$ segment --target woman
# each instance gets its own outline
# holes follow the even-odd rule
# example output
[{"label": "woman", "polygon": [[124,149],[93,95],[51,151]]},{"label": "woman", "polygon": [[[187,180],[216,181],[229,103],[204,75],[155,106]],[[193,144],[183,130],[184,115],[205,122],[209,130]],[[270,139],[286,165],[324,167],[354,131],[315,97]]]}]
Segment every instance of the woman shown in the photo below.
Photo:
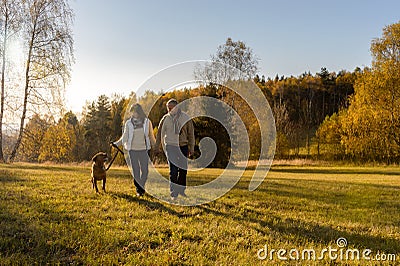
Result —
[{"label": "woman", "polygon": [[145,193],[145,185],[148,175],[148,160],[149,162],[148,152],[155,143],[155,138],[153,132],[153,127],[151,121],[146,116],[140,104],[136,104],[131,107],[132,117],[126,121],[121,139],[113,143],[118,146],[123,145],[124,149],[128,151],[132,169],[137,195],[139,197]]}]

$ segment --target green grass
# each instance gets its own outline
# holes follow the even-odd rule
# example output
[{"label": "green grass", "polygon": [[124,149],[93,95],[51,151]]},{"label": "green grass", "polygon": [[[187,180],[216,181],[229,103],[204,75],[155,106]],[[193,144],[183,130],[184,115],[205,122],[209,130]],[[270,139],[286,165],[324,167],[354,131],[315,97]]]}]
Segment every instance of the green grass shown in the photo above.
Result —
[{"label": "green grass", "polygon": [[[312,248],[319,251],[330,246],[336,247],[335,240],[344,236],[348,242],[347,248],[371,249],[373,253],[397,254],[397,265],[400,261],[400,167],[302,166],[274,166],[261,186],[254,193],[247,190],[252,171],[246,171],[239,183],[228,194],[211,203],[193,207],[185,207],[167,204],[149,196],[141,198],[135,197],[132,180],[128,171],[122,168],[112,168],[108,173],[107,193],[95,194],[91,187],[89,167],[36,165],[32,164],[0,165],[0,264],[63,264],[104,265],[117,264],[140,265],[295,265],[380,265],[377,261],[330,260],[327,256],[323,261],[304,260],[283,262],[274,255],[272,261],[268,258],[262,261],[257,258],[257,251],[267,245],[269,249],[295,249],[300,250]],[[220,170],[207,169],[189,175],[189,183],[202,183],[217,176]],[[395,265],[394,261],[382,265]],[[168,169],[161,169],[164,175]]]}]

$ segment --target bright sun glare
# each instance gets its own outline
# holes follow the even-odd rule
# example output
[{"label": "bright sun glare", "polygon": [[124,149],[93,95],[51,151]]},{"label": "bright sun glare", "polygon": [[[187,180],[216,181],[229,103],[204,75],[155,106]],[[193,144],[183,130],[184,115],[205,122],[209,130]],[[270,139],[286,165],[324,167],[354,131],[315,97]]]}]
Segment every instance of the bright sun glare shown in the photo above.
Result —
[{"label": "bright sun glare", "polygon": [[7,59],[13,66],[17,66],[22,64],[23,62],[24,53],[23,52],[23,47],[21,43],[16,40],[11,39],[8,41],[7,50]]}]

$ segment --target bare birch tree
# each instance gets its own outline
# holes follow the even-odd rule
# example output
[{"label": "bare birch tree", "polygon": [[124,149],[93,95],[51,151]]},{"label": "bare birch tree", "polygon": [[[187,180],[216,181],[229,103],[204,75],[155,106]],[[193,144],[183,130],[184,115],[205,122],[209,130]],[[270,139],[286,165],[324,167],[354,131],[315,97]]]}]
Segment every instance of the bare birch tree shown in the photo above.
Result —
[{"label": "bare birch tree", "polygon": [[23,90],[23,94],[22,113],[20,119],[19,131],[17,139],[9,160],[11,162],[14,160],[22,139],[28,110],[36,105],[45,106],[51,109],[57,104],[61,104],[65,85],[70,80],[70,67],[73,61],[73,42],[72,31],[73,13],[69,5],[67,0],[25,0],[23,9],[26,11],[24,24],[24,40],[26,43],[26,57]]}]

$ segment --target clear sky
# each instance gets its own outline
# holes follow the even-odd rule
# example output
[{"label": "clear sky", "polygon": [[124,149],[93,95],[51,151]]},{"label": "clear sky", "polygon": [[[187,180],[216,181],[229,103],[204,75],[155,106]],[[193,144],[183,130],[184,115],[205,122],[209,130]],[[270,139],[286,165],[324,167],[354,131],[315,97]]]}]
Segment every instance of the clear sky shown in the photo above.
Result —
[{"label": "clear sky", "polygon": [[277,74],[296,77],[307,70],[314,74],[324,67],[331,71],[347,70],[352,71],[358,66],[371,66],[370,44],[373,38],[381,37],[383,27],[400,21],[400,0],[338,0],[332,1],[310,0],[297,1],[279,0],[274,1],[198,0],[161,0],[157,1],[149,0],[138,1],[132,0],[71,0],[71,6],[75,11],[74,33],[76,62],[73,66],[72,79],[66,90],[67,107],[75,112],[80,112],[86,101],[95,101],[102,93],[111,96],[114,92],[127,97],[131,91],[135,91],[147,78],[168,66],[186,61],[210,59],[210,55],[215,54],[217,47],[225,42],[228,37],[245,42],[259,59],[259,76],[273,77]]}]

